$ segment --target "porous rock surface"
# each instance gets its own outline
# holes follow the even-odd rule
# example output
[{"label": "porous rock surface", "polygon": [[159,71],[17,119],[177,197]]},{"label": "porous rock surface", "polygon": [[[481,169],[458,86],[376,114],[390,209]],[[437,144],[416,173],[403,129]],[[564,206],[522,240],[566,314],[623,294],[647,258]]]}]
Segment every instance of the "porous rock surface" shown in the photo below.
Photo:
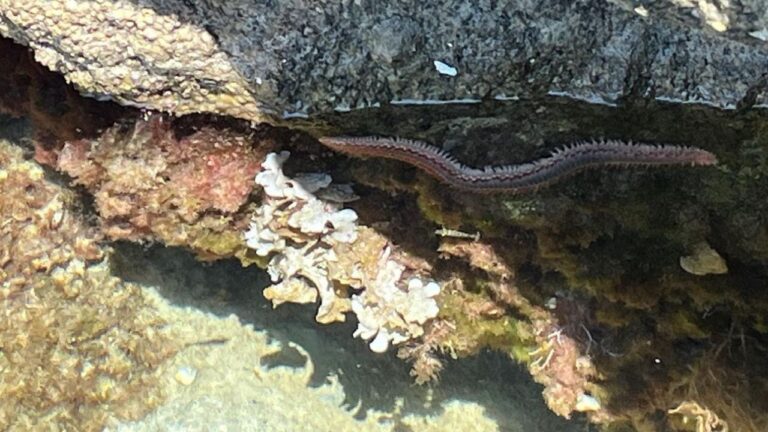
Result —
[{"label": "porous rock surface", "polygon": [[377,106],[392,102],[461,101],[564,94],[587,100],[612,103],[629,97],[704,103],[722,107],[748,106],[764,102],[762,76],[768,56],[765,47],[724,37],[708,27],[695,28],[657,14],[645,17],[619,4],[604,1],[530,0],[514,2],[455,0],[440,2],[407,1],[383,4],[373,1],[313,1],[289,0],[252,2],[237,0],[223,5],[217,0],[186,2],[175,0],[117,1],[54,0],[0,0],[0,33],[32,48],[38,61],[63,74],[83,92],[128,104],[178,113],[213,112],[258,121],[272,121],[291,116]]}]

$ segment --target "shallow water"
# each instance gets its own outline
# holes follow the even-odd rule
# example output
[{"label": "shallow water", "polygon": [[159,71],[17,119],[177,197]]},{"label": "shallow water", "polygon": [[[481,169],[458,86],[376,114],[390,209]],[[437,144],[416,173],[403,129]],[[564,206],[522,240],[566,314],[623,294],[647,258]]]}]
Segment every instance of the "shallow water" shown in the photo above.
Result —
[{"label": "shallow water", "polygon": [[[388,135],[387,121],[407,126],[398,135],[441,142],[465,163],[476,165],[524,161],[574,139],[613,138],[700,146],[717,154],[722,164],[716,168],[657,171],[595,171],[580,175],[531,197],[478,197],[447,190],[432,182],[426,192],[443,205],[443,215],[458,214],[472,219],[472,232],[488,219],[499,224],[482,238],[502,243],[527,237],[531,251],[537,247],[528,229],[539,234],[543,222],[566,227],[555,236],[545,237],[551,242],[572,242],[559,250],[550,243],[548,252],[564,250],[576,260],[559,262],[555,253],[521,265],[519,282],[530,298],[543,304],[548,296],[581,296],[593,281],[620,280],[617,291],[593,292],[580,300],[610,307],[613,302],[631,304],[632,322],[600,323],[590,328],[596,338],[601,337],[602,365],[611,366],[646,337],[661,337],[663,354],[642,353],[637,368],[628,361],[617,389],[629,392],[653,378],[652,385],[668,384],[665,374],[677,378],[701,362],[700,353],[732,339],[732,331],[740,330],[744,351],[728,352],[737,367],[725,373],[758,373],[759,369],[740,368],[761,350],[764,333],[755,332],[761,324],[741,324],[760,314],[766,278],[766,200],[762,191],[767,180],[765,121],[758,112],[726,112],[698,106],[605,107],[555,98],[541,100],[455,107],[436,117],[426,108],[420,113],[391,106],[379,113],[351,113],[334,121],[356,123],[369,134]],[[179,310],[203,311],[214,317],[236,317],[226,330],[252,332],[275,342],[281,348],[257,358],[260,369],[274,372],[276,383],[282,371],[289,371],[285,382],[314,389],[300,394],[344,409],[333,412],[340,420],[361,427],[383,422],[397,430],[423,430],[403,419],[425,419],[441,431],[447,420],[436,417],[449,409],[466,417],[477,416],[502,431],[561,431],[594,430],[580,416],[569,421],[553,415],[542,402],[540,387],[504,353],[486,351],[474,357],[447,361],[439,382],[426,386],[415,386],[407,365],[391,352],[383,355],[372,353],[361,340],[352,338],[356,322],[321,326],[314,321],[315,306],[283,305],[274,310],[260,292],[270,283],[264,272],[230,260],[203,265],[182,249],[120,244],[112,260],[114,275],[141,286]],[[371,193],[383,181],[376,174],[401,176],[405,184],[418,177],[417,170],[393,163],[337,157],[320,160],[324,167],[347,176],[363,173],[359,189],[369,193],[368,202],[378,206],[384,193]],[[701,278],[682,273],[677,259],[691,252],[684,248],[703,238],[729,261],[729,275]],[[245,410],[227,412],[241,427],[253,427],[250,417],[267,416],[285,429],[313,413],[307,404],[287,403],[276,395],[271,404],[261,402],[259,415]],[[416,244],[432,222],[420,217],[418,227],[400,223],[389,238],[417,253],[423,248],[435,252],[437,239]],[[228,403],[212,392],[203,403],[191,404],[183,409],[202,431],[214,427],[221,413],[211,407]],[[228,346],[201,374],[223,374],[251,361],[240,358],[246,347]],[[134,423],[141,430],[172,429],[175,411],[159,409],[153,423]],[[10,120],[3,133],[32,156],[28,137]],[[392,212],[402,212],[404,219],[418,211],[402,194],[392,200]],[[70,179],[47,170],[47,179],[66,186]],[[699,305],[693,289],[708,290],[707,304]],[[83,213],[95,218],[87,194],[82,194]],[[243,381],[242,395],[257,391]],[[194,391],[192,387],[172,387],[180,394]],[[650,307],[643,302],[658,295],[661,300]],[[672,320],[691,317],[691,327]],[[765,395],[755,380],[754,395]],[[664,363],[657,368],[649,362],[663,358]],[[360,205],[359,214],[365,215],[365,196]],[[585,233],[586,243],[579,243],[578,233]],[[311,371],[306,383],[297,377]],[[652,283],[657,277],[669,285]]]},{"label": "shallow water", "polygon": [[[400,406],[400,416],[412,415],[425,416],[440,414],[443,403],[479,404],[501,431],[536,431],[545,432],[590,430],[582,419],[565,420],[551,413],[540,397],[542,387],[534,383],[526,371],[518,367],[505,354],[489,352],[456,361],[449,360],[438,383],[417,387],[408,373],[409,366],[390,352],[386,354],[374,354],[360,340],[351,338],[356,323],[349,323],[320,326],[314,320],[315,306],[283,305],[273,310],[260,291],[269,284],[265,272],[252,268],[242,268],[238,262],[228,261],[201,265],[189,253],[177,248],[154,247],[147,249],[137,245],[121,243],[117,245],[113,263],[114,273],[123,279],[156,289],[160,295],[176,306],[189,307],[223,317],[233,314],[244,324],[251,324],[255,330],[264,332],[284,347],[296,344],[308,353],[314,365],[311,386],[323,386],[333,375],[343,387],[344,404],[356,418],[364,418],[366,411],[391,412]],[[305,360],[297,350],[288,348],[261,361],[266,368],[282,366],[301,367]],[[280,415],[303,416],[301,404],[271,408],[286,411]]]}]

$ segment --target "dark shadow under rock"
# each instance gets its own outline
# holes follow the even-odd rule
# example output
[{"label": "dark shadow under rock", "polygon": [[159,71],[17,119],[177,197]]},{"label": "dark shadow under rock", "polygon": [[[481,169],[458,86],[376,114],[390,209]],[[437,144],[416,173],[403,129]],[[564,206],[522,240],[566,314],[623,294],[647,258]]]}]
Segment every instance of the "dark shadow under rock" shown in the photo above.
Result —
[{"label": "dark shadow under rock", "polygon": [[[115,244],[115,253],[112,259],[114,274],[126,280],[157,288],[160,294],[176,305],[192,307],[224,317],[234,313],[244,323],[253,325],[255,329],[264,331],[287,347],[291,341],[304,348],[310,355],[315,366],[314,385],[322,385],[330,374],[336,374],[345,390],[349,408],[361,404],[361,413],[370,408],[386,411],[394,409],[396,398],[404,398],[403,414],[431,412],[423,406],[429,392],[435,407],[441,402],[456,399],[482,404],[504,431],[534,432],[584,431],[586,426],[581,420],[566,421],[549,412],[540,396],[541,388],[505,354],[486,351],[477,356],[449,362],[441,375],[440,381],[429,386],[415,386],[408,372],[408,365],[390,353],[381,355],[370,352],[365,343],[353,338],[354,323],[319,326],[314,322],[314,306],[283,305],[274,310],[260,292],[269,282],[264,272],[254,268],[242,268],[238,262],[231,260],[202,265],[183,249],[158,247],[145,248],[131,244]],[[298,366],[304,363],[289,348],[283,353],[262,360],[269,366]]]}]

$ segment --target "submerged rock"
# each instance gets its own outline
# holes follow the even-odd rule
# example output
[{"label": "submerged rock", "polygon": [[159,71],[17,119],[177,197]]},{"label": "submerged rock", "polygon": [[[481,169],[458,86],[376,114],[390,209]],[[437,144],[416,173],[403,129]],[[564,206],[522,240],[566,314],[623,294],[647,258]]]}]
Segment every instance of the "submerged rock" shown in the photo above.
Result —
[{"label": "submerged rock", "polygon": [[695,275],[724,274],[728,272],[728,268],[724,259],[710,246],[705,241],[697,244],[693,247],[692,254],[680,257],[680,266],[687,272]]},{"label": "submerged rock", "polygon": [[[720,37],[712,32],[680,24],[672,11],[644,16],[611,2],[551,0],[501,3],[454,0],[427,4],[415,1],[386,4],[326,1],[307,4],[284,1],[266,3],[234,2],[221,9],[214,3],[189,4],[156,0],[143,2],[36,1],[3,0],[0,4],[0,33],[32,48],[39,62],[63,74],[84,93],[132,105],[177,113],[210,112],[261,121],[393,104],[459,102],[564,94],[580,99],[612,104],[626,98],[651,98],[732,107],[764,102],[761,78],[768,52],[760,46]],[[739,9],[730,9],[728,19],[739,22]]]}]

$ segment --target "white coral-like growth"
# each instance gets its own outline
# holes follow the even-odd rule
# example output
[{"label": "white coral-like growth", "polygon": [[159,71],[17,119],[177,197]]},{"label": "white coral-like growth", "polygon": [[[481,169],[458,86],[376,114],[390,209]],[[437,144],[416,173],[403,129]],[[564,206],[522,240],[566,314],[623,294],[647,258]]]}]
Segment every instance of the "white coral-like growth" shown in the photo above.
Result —
[{"label": "white coral-like growth", "polygon": [[275,207],[266,205],[259,208],[253,218],[249,229],[245,234],[246,243],[248,247],[255,250],[257,255],[262,256],[266,256],[273,252],[285,249],[286,245],[285,239],[269,227],[269,223],[273,218]]},{"label": "white coral-like growth", "polygon": [[282,166],[291,154],[287,151],[284,151],[279,154],[273,153],[269,153],[262,165],[262,171],[257,174],[255,179],[256,183],[262,186],[267,196],[273,198],[277,198],[296,199],[306,201],[315,199],[314,195],[309,191],[299,182],[285,176],[282,170]]},{"label": "white coral-like growth", "polygon": [[404,289],[398,285],[405,267],[389,258],[389,251],[385,251],[375,280],[365,284],[367,288],[357,295],[352,296],[352,310],[358,318],[359,323],[354,335],[370,341],[369,346],[372,351],[381,353],[386,351],[390,344],[398,344],[423,334],[422,325],[428,320],[436,317],[439,309],[434,297],[440,293],[440,287],[436,282],[415,277],[411,278]]},{"label": "white coral-like growth", "polygon": [[349,243],[355,240],[356,235],[355,231],[357,218],[357,214],[352,209],[335,210],[336,204],[322,202],[317,199],[307,202],[291,215],[288,221],[288,225],[299,230],[304,233],[311,234],[322,234],[335,243]]},{"label": "white coral-like growth", "polygon": [[282,166],[289,156],[289,152],[269,153],[262,165],[262,170],[255,178],[256,183],[263,187],[266,196],[262,205],[254,214],[249,230],[245,234],[246,244],[260,256],[268,256],[274,254],[268,265],[267,270],[275,284],[265,290],[265,295],[275,306],[284,302],[305,303],[314,301],[319,294],[321,302],[317,316],[318,321],[324,323],[344,320],[344,312],[349,311],[349,300],[337,296],[328,277],[327,263],[336,259],[332,246],[338,243],[347,243],[355,241],[357,214],[351,209],[340,209],[338,204],[321,201],[313,194],[331,184],[331,177],[325,174],[309,174],[294,180],[284,175]]},{"label": "white coral-like growth", "polygon": [[[350,299],[337,293],[329,277],[328,264],[339,261],[333,246],[354,243],[358,236],[357,215],[352,209],[342,209],[340,204],[355,198],[351,190],[343,187],[332,188],[330,175],[322,174],[306,174],[290,178],[284,175],[282,166],[289,156],[288,151],[279,154],[269,153],[262,165],[263,170],[256,176],[256,183],[263,187],[266,196],[261,206],[254,214],[249,230],[245,234],[246,244],[260,256],[273,256],[266,268],[274,284],[263,291],[265,296],[276,306],[284,302],[311,303],[321,298],[316,318],[318,322],[325,323],[344,320],[346,312],[351,310],[360,321],[354,336],[370,341],[369,346],[374,352],[385,352],[389,346],[422,336],[422,324],[438,315],[438,306],[434,298],[441,290],[436,282],[414,276],[403,282],[405,266],[392,259],[390,249],[386,248],[378,260],[374,275],[364,276],[358,265],[352,265],[346,278],[350,280],[358,279],[364,289]],[[353,261],[364,259],[355,255]],[[321,200],[318,196],[330,197]]]}]

